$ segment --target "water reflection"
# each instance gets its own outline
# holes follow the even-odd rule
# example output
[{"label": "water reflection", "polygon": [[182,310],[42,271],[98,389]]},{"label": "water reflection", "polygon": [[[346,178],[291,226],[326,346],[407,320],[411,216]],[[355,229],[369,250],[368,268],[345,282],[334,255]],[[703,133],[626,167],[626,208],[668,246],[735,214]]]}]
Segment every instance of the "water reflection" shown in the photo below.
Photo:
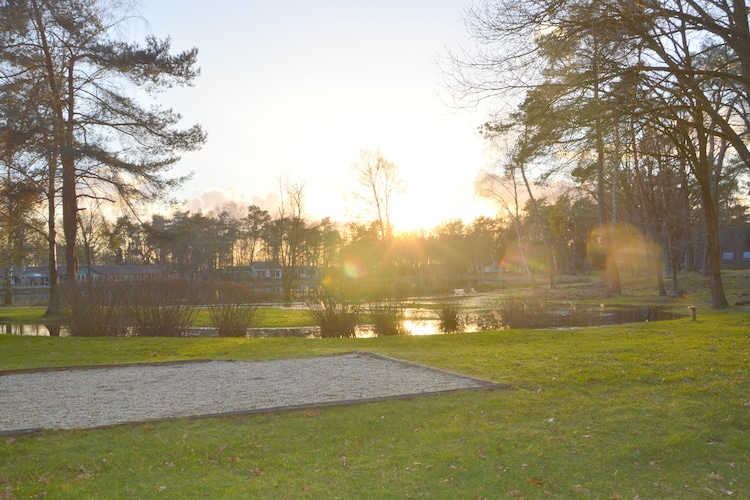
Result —
[{"label": "water reflection", "polygon": [[560,311],[557,318],[546,328],[567,328],[601,326],[679,319],[688,315],[671,312],[660,307],[638,306],[602,306],[587,308],[577,308],[565,311]]},{"label": "water reflection", "polygon": [[11,335],[32,336],[68,336],[68,333],[65,328],[58,325],[25,324],[24,324],[5,323],[0,325],[0,332]]},{"label": "water reflection", "polygon": [[[440,321],[436,320],[431,320],[421,319],[419,320],[406,320],[404,324],[407,330],[413,335],[429,335],[444,334],[440,329]],[[483,328],[476,322],[470,320],[464,323],[464,328],[461,330],[465,333],[470,333],[479,331],[493,329],[491,328]]]},{"label": "water reflection", "polygon": [[[487,309],[470,311],[464,314],[464,333],[480,332],[490,330],[517,328],[550,329],[590,327],[680,319],[688,316],[685,314],[675,313],[660,307],[622,306],[605,306],[580,306],[567,309],[550,310],[534,315],[535,320],[543,319],[543,321],[535,321],[534,325],[510,325],[505,322],[497,310]],[[404,319],[405,330],[411,335],[429,335],[444,334],[440,330],[440,322],[436,319],[422,319]],[[373,337],[378,336],[371,325],[364,325],[357,328],[357,337]],[[415,309],[410,311],[410,316],[419,318],[424,314],[424,310]]]},{"label": "water reflection", "polygon": [[[563,310],[546,311],[536,315],[536,319],[544,315],[545,322],[535,324],[533,328],[576,328],[678,319],[689,316],[685,314],[674,313],[660,307],[618,306],[605,306],[578,306]],[[440,321],[429,316],[435,312],[428,309],[415,308],[407,310],[407,318],[403,322],[404,329],[411,335],[418,336],[444,334],[440,330]],[[464,327],[462,331],[466,333],[510,328],[495,309],[469,311],[464,313]],[[0,333],[27,336],[69,336],[68,328],[52,325],[2,323],[0,327]],[[298,337],[313,338],[320,337],[320,327],[291,327],[287,328],[255,328],[248,331],[249,337]],[[183,336],[190,337],[217,337],[216,330],[212,328],[192,328]],[[378,336],[373,325],[359,325],[356,330],[356,338],[370,338]],[[528,328],[528,326],[514,325],[515,328]]]},{"label": "water reflection", "polygon": [[[403,321],[404,332],[408,332],[407,335],[431,335],[442,334],[439,329],[439,322],[436,320],[428,320],[420,319],[410,320],[408,319]],[[356,338],[371,338],[379,336],[375,330],[374,325],[358,325],[356,329]]]}]

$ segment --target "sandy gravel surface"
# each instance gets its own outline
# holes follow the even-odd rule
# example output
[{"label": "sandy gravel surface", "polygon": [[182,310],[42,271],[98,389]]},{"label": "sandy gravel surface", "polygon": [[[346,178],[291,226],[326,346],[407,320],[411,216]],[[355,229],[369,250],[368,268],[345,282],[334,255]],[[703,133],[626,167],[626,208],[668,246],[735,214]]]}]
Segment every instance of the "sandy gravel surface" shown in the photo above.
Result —
[{"label": "sandy gravel surface", "polygon": [[37,429],[68,429],[96,427],[151,420],[239,413],[251,413],[303,407],[370,401],[451,391],[501,387],[493,383],[373,354],[360,352],[313,358],[267,361],[209,361],[47,371],[27,373],[8,373],[0,375],[0,433],[11,433]]}]

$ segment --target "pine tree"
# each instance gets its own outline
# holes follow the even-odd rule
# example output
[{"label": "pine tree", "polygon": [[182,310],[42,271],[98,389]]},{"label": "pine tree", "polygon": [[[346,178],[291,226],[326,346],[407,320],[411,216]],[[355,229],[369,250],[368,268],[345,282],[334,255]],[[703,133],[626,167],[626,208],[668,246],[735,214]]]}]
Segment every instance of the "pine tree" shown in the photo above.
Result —
[{"label": "pine tree", "polygon": [[[168,177],[167,172],[179,159],[178,152],[197,150],[205,141],[205,132],[197,125],[184,129],[176,128],[182,116],[169,109],[147,107],[138,102],[135,95],[151,95],[174,86],[191,85],[200,73],[196,67],[197,49],[171,54],[170,40],[148,36],[143,45],[119,38],[120,29],[131,19],[130,14],[103,0],[5,0],[0,2],[0,78],[4,83],[19,79],[33,79],[44,83],[44,92],[39,95],[36,105],[49,111],[46,126],[50,139],[50,188],[48,204],[54,205],[58,190],[62,209],[68,279],[75,280],[77,273],[76,251],[78,201],[81,196],[123,201],[131,206],[138,201],[155,199],[184,181],[185,177]],[[53,227],[49,238],[55,238]]]}]

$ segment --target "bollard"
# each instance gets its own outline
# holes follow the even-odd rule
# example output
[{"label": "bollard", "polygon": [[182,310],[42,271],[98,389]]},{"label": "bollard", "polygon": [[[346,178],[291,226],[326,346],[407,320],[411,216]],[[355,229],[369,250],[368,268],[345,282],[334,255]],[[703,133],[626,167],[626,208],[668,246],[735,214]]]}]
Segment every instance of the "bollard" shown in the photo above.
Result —
[{"label": "bollard", "polygon": [[696,321],[696,317],[697,313],[696,314],[697,308],[697,306],[688,306],[688,308],[691,312],[692,316],[692,321]]}]

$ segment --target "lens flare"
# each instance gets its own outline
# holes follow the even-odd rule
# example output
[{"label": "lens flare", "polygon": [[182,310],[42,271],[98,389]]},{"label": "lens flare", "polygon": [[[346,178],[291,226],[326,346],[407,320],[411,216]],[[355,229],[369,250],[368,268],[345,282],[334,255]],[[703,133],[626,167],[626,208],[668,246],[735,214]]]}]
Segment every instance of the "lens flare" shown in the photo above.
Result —
[{"label": "lens flare", "polygon": [[620,271],[634,273],[663,271],[664,257],[661,245],[651,240],[634,226],[621,223],[604,229],[598,227],[593,229],[589,236],[587,253],[595,269],[604,267],[608,264],[616,264]]},{"label": "lens flare", "polygon": [[360,278],[366,275],[366,270],[358,260],[349,256],[345,261],[344,266],[344,271],[347,276],[351,278]]}]

